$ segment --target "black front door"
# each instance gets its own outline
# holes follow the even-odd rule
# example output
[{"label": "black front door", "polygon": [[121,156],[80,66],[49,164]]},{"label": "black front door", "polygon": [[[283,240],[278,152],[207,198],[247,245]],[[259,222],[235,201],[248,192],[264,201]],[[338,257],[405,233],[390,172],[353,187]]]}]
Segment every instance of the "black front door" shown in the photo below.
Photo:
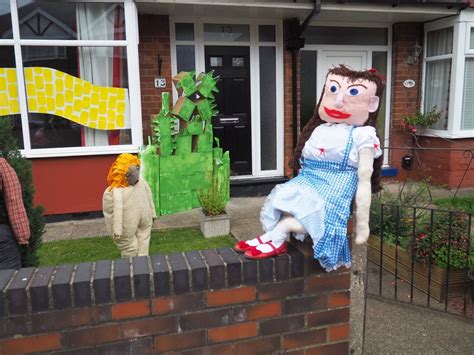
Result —
[{"label": "black front door", "polygon": [[213,70],[215,74],[220,77],[218,84],[219,93],[215,95],[219,113],[212,121],[215,136],[220,140],[220,144],[223,149],[230,152],[231,170],[232,175],[252,175],[251,146],[251,107],[250,84],[250,64],[249,47],[205,46],[206,72]]}]

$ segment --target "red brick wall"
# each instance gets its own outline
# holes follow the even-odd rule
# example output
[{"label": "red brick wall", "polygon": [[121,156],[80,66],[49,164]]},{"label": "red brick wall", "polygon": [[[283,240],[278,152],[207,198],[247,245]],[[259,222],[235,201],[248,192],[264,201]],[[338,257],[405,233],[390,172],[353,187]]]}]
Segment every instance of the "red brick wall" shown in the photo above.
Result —
[{"label": "red brick wall", "polygon": [[311,245],[297,243],[298,250],[290,245],[290,254],[259,261],[250,261],[228,249],[213,250],[147,257],[79,264],[74,268],[66,265],[55,268],[21,269],[15,274],[12,270],[0,271],[0,354],[16,354],[30,352],[56,353],[62,350],[72,354],[120,353],[135,354],[259,354],[282,353],[303,354],[348,354],[349,347],[350,272],[346,270],[328,273],[322,270],[314,260]]},{"label": "red brick wall", "polygon": [[[292,52],[285,49],[284,52],[284,124],[284,175],[290,177],[293,175],[293,171],[289,166],[289,162],[293,155],[294,148],[293,145],[293,109],[292,86],[293,79],[292,70]],[[298,51],[296,56],[297,68],[296,82],[297,88],[297,121],[298,127],[294,127],[299,131],[300,117],[300,52]],[[285,22],[283,29],[286,38],[286,36],[289,29],[289,23]]]},{"label": "red brick wall", "polygon": [[[407,58],[410,54],[410,50],[416,42],[423,43],[423,25],[419,23],[398,23],[393,26],[393,54],[392,59],[393,63],[392,78],[392,92],[391,125],[390,146],[395,147],[411,147],[412,143],[411,137],[402,131],[401,123],[403,116],[414,113],[419,109],[421,86],[421,72],[422,68],[421,64],[410,65],[405,62]],[[399,169],[398,179],[402,180],[406,178],[406,171],[401,168],[401,158],[411,152],[407,150],[393,150],[389,152],[390,166],[395,167]],[[413,79],[416,83],[415,87],[411,88],[405,88],[402,83],[408,79]]]},{"label": "red brick wall", "polygon": [[[161,108],[161,98],[162,92],[166,91],[171,92],[172,88],[171,75],[170,40],[169,27],[169,17],[157,15],[139,15],[139,39],[140,37],[139,50],[140,79],[141,85],[142,107],[143,123],[143,132],[144,142],[147,142],[147,137],[151,134],[150,121],[153,115],[157,114]],[[154,79],[158,77],[166,78],[168,86],[164,89],[156,89],[154,86]],[[162,58],[161,71],[161,75],[159,72],[159,58]]]}]

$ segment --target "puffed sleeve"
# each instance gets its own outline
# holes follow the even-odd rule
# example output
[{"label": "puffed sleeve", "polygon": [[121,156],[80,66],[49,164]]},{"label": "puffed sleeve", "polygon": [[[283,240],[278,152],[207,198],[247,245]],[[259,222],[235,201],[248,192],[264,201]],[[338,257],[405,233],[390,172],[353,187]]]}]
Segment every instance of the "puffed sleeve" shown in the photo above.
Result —
[{"label": "puffed sleeve", "polygon": [[358,127],[355,131],[355,144],[358,151],[359,151],[365,148],[369,148],[373,149],[374,154],[374,158],[379,158],[382,154],[382,150],[380,146],[380,141],[376,134],[375,128],[370,126],[365,126],[363,127]]}]

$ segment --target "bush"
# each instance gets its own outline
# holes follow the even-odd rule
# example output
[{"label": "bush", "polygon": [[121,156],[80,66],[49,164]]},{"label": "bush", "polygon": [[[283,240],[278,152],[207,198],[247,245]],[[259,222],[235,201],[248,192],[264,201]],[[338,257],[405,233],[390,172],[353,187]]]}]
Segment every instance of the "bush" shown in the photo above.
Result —
[{"label": "bush", "polygon": [[[29,220],[31,234],[28,246],[21,246],[22,262],[22,267],[38,266],[39,262],[38,258],[37,251],[41,244],[42,238],[44,231],[44,225],[43,208],[40,206],[34,206],[33,202],[34,198],[34,189],[32,173],[32,166],[31,162],[22,156],[19,150],[18,143],[12,134],[13,126],[12,120],[8,117],[2,117],[0,120],[0,156],[6,159],[15,171],[22,187],[22,194],[24,206]],[[8,219],[4,201],[0,198],[0,216],[2,220]]]}]

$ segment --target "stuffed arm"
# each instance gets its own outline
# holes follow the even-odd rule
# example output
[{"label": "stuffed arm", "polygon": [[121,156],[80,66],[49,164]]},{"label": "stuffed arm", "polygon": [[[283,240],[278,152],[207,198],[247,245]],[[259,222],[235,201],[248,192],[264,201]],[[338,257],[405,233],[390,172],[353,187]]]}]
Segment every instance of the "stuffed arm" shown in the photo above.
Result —
[{"label": "stuffed arm", "polygon": [[123,190],[122,188],[114,188],[112,192],[113,194],[113,236],[121,236],[123,232]]},{"label": "stuffed arm", "polygon": [[374,153],[372,148],[365,148],[359,151],[358,183],[356,195],[356,238],[355,240],[356,244],[364,244],[368,239],[370,231],[369,228],[369,220],[371,200],[371,178],[373,171]]}]

